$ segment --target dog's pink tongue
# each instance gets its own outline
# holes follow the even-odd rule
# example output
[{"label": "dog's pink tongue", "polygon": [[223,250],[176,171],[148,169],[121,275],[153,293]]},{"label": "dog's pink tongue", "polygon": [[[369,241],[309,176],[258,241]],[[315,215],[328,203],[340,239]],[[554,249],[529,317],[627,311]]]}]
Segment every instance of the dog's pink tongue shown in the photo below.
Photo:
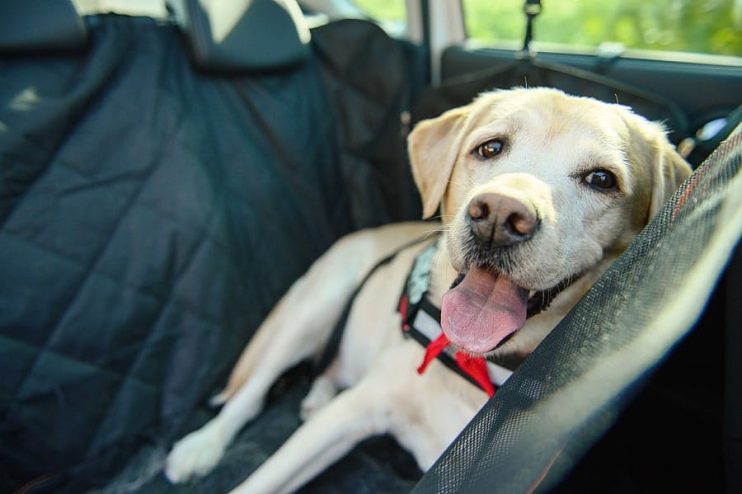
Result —
[{"label": "dog's pink tongue", "polygon": [[471,267],[462,282],[442,296],[441,321],[444,332],[450,341],[459,347],[473,353],[485,353],[492,350],[506,337],[522,327],[526,320],[528,291],[516,286],[506,277],[475,267]]}]

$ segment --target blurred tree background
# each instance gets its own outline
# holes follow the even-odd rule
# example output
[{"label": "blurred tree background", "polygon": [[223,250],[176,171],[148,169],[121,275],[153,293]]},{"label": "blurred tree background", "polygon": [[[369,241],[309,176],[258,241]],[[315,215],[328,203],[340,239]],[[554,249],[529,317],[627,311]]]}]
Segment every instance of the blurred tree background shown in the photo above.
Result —
[{"label": "blurred tree background", "polygon": [[[594,48],[606,42],[620,43],[627,48],[653,50],[706,53],[737,56],[742,56],[742,0],[543,0],[543,10],[534,25],[535,41],[543,46],[547,44],[569,45],[575,48]],[[511,42],[511,46],[518,46],[522,43],[525,27],[523,0],[462,0],[467,32],[470,38],[483,44]],[[405,0],[354,0],[372,18],[393,22],[403,22],[405,15]]]}]

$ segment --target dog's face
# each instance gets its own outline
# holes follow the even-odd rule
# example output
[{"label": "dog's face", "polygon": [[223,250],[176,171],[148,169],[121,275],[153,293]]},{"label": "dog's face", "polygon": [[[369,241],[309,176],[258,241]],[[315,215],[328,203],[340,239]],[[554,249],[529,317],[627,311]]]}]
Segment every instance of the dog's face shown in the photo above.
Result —
[{"label": "dog's face", "polygon": [[421,122],[410,135],[409,147],[414,176],[423,200],[424,216],[434,216],[440,204],[443,222],[447,227],[447,250],[452,267],[461,274],[462,283],[443,297],[442,324],[451,342],[473,353],[488,353],[524,324],[529,311],[538,311],[538,304],[579,277],[618,256],[691,170],[674,150],[660,128],[620,106],[572,96],[550,89],[518,89],[484,94],[468,106],[454,109],[435,119]]}]

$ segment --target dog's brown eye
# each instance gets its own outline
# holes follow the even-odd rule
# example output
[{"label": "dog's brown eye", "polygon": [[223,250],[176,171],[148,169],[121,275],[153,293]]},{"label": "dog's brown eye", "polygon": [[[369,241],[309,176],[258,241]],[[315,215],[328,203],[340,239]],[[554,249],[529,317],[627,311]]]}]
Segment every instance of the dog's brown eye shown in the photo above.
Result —
[{"label": "dog's brown eye", "polygon": [[487,141],[477,147],[474,151],[476,155],[479,159],[484,160],[490,159],[496,156],[501,153],[504,147],[504,142],[499,139],[493,139],[488,141]]},{"label": "dog's brown eye", "polygon": [[617,180],[614,174],[604,169],[598,169],[584,175],[583,179],[585,183],[598,190],[603,191],[609,191],[617,189]]}]

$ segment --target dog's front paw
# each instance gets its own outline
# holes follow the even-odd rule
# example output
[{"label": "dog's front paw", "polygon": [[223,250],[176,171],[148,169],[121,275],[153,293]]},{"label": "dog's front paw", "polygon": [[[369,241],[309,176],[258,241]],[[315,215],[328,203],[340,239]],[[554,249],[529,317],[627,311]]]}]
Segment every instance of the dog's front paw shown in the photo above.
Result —
[{"label": "dog's front paw", "polygon": [[189,434],[175,444],[166,461],[165,474],[171,483],[183,483],[194,477],[203,476],[209,473],[216,465],[223,455],[226,445],[218,429],[217,424],[211,423],[200,429]]}]

